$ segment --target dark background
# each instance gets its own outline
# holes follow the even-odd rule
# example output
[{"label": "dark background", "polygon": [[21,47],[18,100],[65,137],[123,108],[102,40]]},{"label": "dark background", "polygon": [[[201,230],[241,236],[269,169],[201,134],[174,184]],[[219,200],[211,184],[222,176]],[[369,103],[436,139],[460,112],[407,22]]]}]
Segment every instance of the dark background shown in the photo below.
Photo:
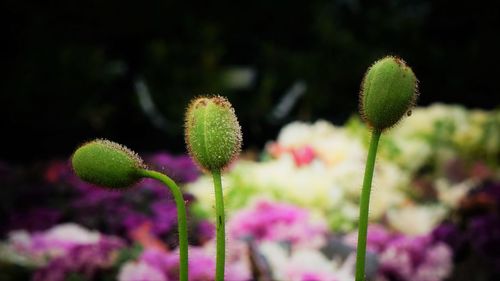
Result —
[{"label": "dark background", "polygon": [[[211,2],[190,3],[183,1],[43,1],[7,0],[2,3],[3,74],[0,89],[1,160],[13,163],[68,156],[79,143],[97,137],[105,137],[125,144],[137,151],[168,150],[177,153],[184,153],[182,122],[184,110],[191,97],[208,94],[226,95],[234,105],[244,131],[245,148],[260,148],[266,141],[275,137],[280,127],[292,120],[314,120],[321,118],[340,124],[357,110],[357,94],[364,71],[375,60],[387,54],[399,55],[407,61],[421,81],[419,105],[427,105],[436,101],[490,109],[499,106],[499,42],[500,10],[498,1],[452,1],[434,0],[394,1],[358,1],[350,0]],[[156,126],[141,110],[134,84],[144,80],[162,119]],[[284,118],[272,118],[272,111],[287,92],[299,80],[308,87]],[[251,83],[237,89],[225,82],[224,75],[235,66],[243,67],[255,74]]]}]

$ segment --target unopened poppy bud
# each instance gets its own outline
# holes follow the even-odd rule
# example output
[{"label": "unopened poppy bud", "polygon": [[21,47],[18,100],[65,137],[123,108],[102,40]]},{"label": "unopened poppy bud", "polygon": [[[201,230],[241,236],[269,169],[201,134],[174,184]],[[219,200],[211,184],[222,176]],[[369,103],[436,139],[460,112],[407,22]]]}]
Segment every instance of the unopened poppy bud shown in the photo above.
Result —
[{"label": "unopened poppy bud", "polygon": [[87,182],[100,186],[112,188],[125,188],[131,186],[141,179],[140,170],[145,168],[142,160],[137,154],[125,147],[117,143],[102,139],[98,139],[93,141],[85,143],[76,150],[72,156],[71,160],[73,168],[78,177]]},{"label": "unopened poppy bud", "polygon": [[241,149],[241,143],[242,137],[241,128],[239,124],[233,108],[226,98],[219,96],[203,97],[194,99],[188,107],[185,118],[185,139],[189,153],[199,166],[206,170],[211,171],[224,169],[231,161],[237,157]]},{"label": "unopened poppy bud", "polygon": [[388,56],[377,61],[370,67],[366,73],[361,86],[360,99],[360,112],[362,117],[369,126],[373,128],[381,131],[394,125],[414,106],[418,93],[418,81],[412,70],[402,59],[392,56]]}]

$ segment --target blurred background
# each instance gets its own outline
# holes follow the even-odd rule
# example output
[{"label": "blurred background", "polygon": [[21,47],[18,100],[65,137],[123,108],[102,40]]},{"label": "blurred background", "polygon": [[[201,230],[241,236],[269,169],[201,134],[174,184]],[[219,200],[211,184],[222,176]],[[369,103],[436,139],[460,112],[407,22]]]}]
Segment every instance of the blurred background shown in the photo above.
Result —
[{"label": "blurred background", "polygon": [[137,151],[155,151],[161,148],[180,153],[185,152],[183,140],[183,114],[188,101],[194,96],[216,94],[227,96],[235,107],[244,131],[246,148],[261,148],[267,139],[275,138],[280,127],[292,120],[314,120],[321,118],[340,125],[357,110],[357,94],[364,71],[375,60],[387,54],[399,55],[411,65],[421,82],[418,105],[426,105],[437,101],[487,109],[497,108],[500,100],[498,93],[498,66],[500,62],[498,32],[500,24],[499,3],[495,1],[470,2],[418,0],[408,1],[358,1],[354,0],[266,1],[191,3],[183,1],[48,1],[6,0],[2,4],[4,55],[2,61],[4,72],[0,86],[0,115],[3,147],[0,158],[9,163],[68,156],[74,147],[83,141],[98,137],[109,138],[128,145]]},{"label": "blurred background", "polygon": [[381,139],[370,209],[367,273],[369,281],[500,281],[500,138],[499,51],[500,1],[401,0],[369,1],[343,0],[215,2],[159,1],[49,1],[5,0],[0,3],[3,51],[0,90],[0,280],[69,281],[161,281],[178,279],[176,210],[167,188],[148,179],[121,193],[100,189],[77,178],[67,160],[77,145],[95,138],[106,138],[126,145],[142,155],[151,168],[168,174],[181,185],[188,207],[190,264],[195,280],[213,280],[215,261],[212,178],[202,174],[186,153],[183,131],[184,111],[192,97],[216,94],[226,96],[233,105],[243,130],[244,154],[223,176],[228,239],[227,280],[324,280],[353,281],[360,189],[370,133],[357,115],[359,85],[368,66],[385,55],[398,55],[408,62],[420,81],[419,108]]}]

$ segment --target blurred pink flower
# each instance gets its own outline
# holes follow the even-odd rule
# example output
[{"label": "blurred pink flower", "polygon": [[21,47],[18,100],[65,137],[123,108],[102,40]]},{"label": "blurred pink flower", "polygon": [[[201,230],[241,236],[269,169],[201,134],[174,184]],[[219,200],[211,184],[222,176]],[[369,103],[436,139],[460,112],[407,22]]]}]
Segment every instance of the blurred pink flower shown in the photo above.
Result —
[{"label": "blurred pink flower", "polygon": [[315,158],[315,153],[312,147],[308,146],[298,148],[294,149],[291,150],[291,152],[296,165],[299,167],[311,163]]},{"label": "blurred pink flower", "polygon": [[[168,252],[163,250],[151,248],[152,249],[145,249],[139,257],[135,264],[144,264],[148,266],[147,268],[143,266],[138,269],[143,270],[149,270],[151,267],[156,272],[160,272],[165,279],[160,280],[178,280],[179,266],[179,255],[178,250],[172,252]],[[189,247],[189,258],[188,262],[189,270],[189,281],[202,281],[213,280],[215,277],[215,256],[207,251],[206,249],[199,247]],[[228,262],[226,266],[226,275],[224,279],[234,281],[242,281],[249,280],[248,276],[240,274],[237,269],[238,265],[234,265]],[[134,267],[130,266],[126,269],[132,271]],[[122,279],[129,281],[133,281],[136,279]],[[157,280],[155,279],[143,279],[146,280]],[[124,268],[120,271],[123,272]]]},{"label": "blurred pink flower", "polygon": [[[381,276],[394,277],[399,280],[412,281],[438,281],[445,280],[451,273],[453,264],[452,261],[452,249],[444,243],[435,241],[432,235],[408,236],[398,233],[393,233],[386,230],[383,226],[377,225],[370,225],[368,229],[367,249],[378,254],[379,260],[379,269],[378,271]],[[357,236],[355,232],[344,237],[346,242],[354,247],[356,246]]]},{"label": "blurred pink flower", "polygon": [[312,223],[308,211],[290,204],[267,201],[258,201],[252,208],[243,210],[233,215],[228,224],[229,233],[232,239],[240,239],[251,238],[260,241],[265,240],[290,242],[292,245],[299,244],[310,244],[322,239],[326,232],[326,226],[321,223]]}]

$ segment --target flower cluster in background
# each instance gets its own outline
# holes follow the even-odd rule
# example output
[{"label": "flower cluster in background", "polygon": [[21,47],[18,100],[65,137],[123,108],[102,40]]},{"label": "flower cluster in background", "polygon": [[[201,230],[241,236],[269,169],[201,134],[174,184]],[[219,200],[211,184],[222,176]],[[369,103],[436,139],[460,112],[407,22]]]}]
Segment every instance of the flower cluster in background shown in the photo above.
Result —
[{"label": "flower cluster in background", "polygon": [[[175,204],[168,189],[159,182],[149,179],[143,180],[133,188],[122,192],[104,190],[82,181],[74,174],[69,164],[65,161],[56,161],[49,164],[44,175],[46,185],[39,189],[43,189],[41,196],[46,202],[35,204],[34,208],[27,210],[24,206],[17,212],[12,212],[9,221],[9,229],[17,229],[40,230],[69,219],[73,222],[92,228],[99,229],[107,233],[114,234],[131,233],[140,226],[150,222],[153,232],[157,235],[168,234],[176,225],[176,211]],[[152,168],[166,173],[181,184],[196,180],[199,175],[197,168],[188,156],[172,156],[166,153],[158,153],[146,158]],[[38,191],[33,188],[24,197],[38,196]],[[57,204],[53,204],[54,199],[61,199]]]},{"label": "flower cluster in background", "polygon": [[352,253],[349,259],[333,259],[322,253],[321,249],[327,245],[328,232],[325,222],[317,218],[315,219],[308,210],[287,203],[264,200],[257,200],[250,206],[236,212],[228,222],[229,244],[233,252],[232,259],[236,261],[242,261],[250,271],[253,267],[255,272],[259,273],[259,280],[327,280],[348,281],[353,280],[354,267],[354,254]]},{"label": "flower cluster in background", "polygon": [[[500,168],[500,111],[488,112],[438,104],[413,110],[412,115],[382,137],[378,156],[371,201],[368,239],[367,274],[370,281],[481,281],[500,280]],[[234,163],[223,177],[225,202],[227,210],[227,252],[226,281],[285,280],[353,281],[359,196],[370,132],[355,116],[346,124],[338,127],[322,120],[311,124],[295,122],[283,128],[276,140],[268,143],[259,160],[241,160]],[[20,171],[0,162],[0,176],[5,187],[11,190],[9,197],[1,196],[1,208],[9,210],[0,226],[0,280],[72,280],[169,281],[178,279],[177,218],[175,205],[167,188],[153,180],[145,179],[126,192],[102,190],[81,181],[74,174],[66,161],[54,161],[47,164],[39,164],[32,170]],[[215,246],[213,216],[214,195],[211,177],[202,176],[189,157],[158,153],[145,158],[153,169],[163,171],[180,184],[188,204],[190,280],[213,280],[215,271]],[[44,166],[43,181],[36,180],[36,171]]]},{"label": "flower cluster in background", "polygon": [[[368,230],[367,250],[377,254],[379,263],[378,276],[374,279],[378,281],[391,280],[434,281],[444,280],[451,274],[452,268],[452,250],[448,245],[440,241],[436,241],[432,235],[409,236],[398,233],[392,233],[380,225],[371,225]],[[355,247],[357,240],[357,233],[351,233],[345,237],[346,242]]]},{"label": "flower cluster in background", "polygon": [[[48,164],[43,175],[44,183],[36,187],[30,185],[20,189],[19,199],[29,199],[35,197],[39,202],[15,206],[7,219],[6,230],[7,239],[0,249],[0,265],[15,265],[33,269],[33,280],[66,280],[70,278],[83,278],[83,280],[115,280],[123,254],[130,260],[143,249],[156,248],[165,251],[174,252],[177,246],[177,218],[175,204],[167,188],[155,181],[147,179],[142,181],[132,188],[123,192],[104,190],[84,182],[77,178],[66,161],[55,161]],[[158,153],[146,158],[152,168],[166,173],[181,184],[198,179],[199,171],[188,156],[175,156],[165,153]],[[191,231],[199,234],[190,241],[195,246],[212,239],[214,235],[214,227],[210,222],[194,218],[190,220]],[[11,280],[9,276],[4,277],[0,274],[1,280]],[[188,202],[194,198],[186,196]]]},{"label": "flower cluster in background", "polygon": [[487,182],[470,193],[461,203],[449,220],[442,222],[439,226],[435,228],[432,234],[435,240],[444,242],[452,248],[455,255],[455,262],[461,265],[461,270],[454,273],[454,279],[461,280],[496,280],[500,278],[500,182],[493,183]]},{"label": "flower cluster in background", "polygon": [[[500,154],[500,111],[467,110],[461,107],[437,104],[429,107],[413,109],[412,118],[408,118],[382,136],[370,206],[370,220],[375,221],[386,220],[391,227],[408,234],[424,234],[429,232],[455,208],[463,197],[474,187],[489,178],[499,178],[498,161]],[[294,122],[283,128],[276,141],[269,143],[263,156],[264,161],[239,161],[225,178],[227,208],[230,213],[248,204],[257,196],[289,202],[305,207],[324,217],[334,231],[349,231],[356,227],[359,195],[370,133],[358,118],[352,118],[345,126],[339,127],[322,120],[312,124]],[[209,213],[212,209],[213,196],[208,187],[210,180],[202,178],[187,187],[198,198],[199,208]]]},{"label": "flower cluster in background", "polygon": [[326,226],[321,222],[311,223],[312,219],[308,211],[289,204],[266,201],[257,201],[252,209],[243,209],[236,213],[228,223],[228,229],[229,236],[233,239],[244,239],[246,238],[258,241],[268,240],[288,242],[293,245],[316,244],[321,246],[323,237],[326,232]]},{"label": "flower cluster in background", "polygon": [[95,231],[90,231],[78,225],[69,223],[55,226],[47,231],[30,233],[22,230],[11,232],[6,243],[2,244],[0,250],[0,254],[4,262],[8,261],[36,268],[33,274],[33,280],[38,281],[48,280],[57,281],[64,281],[69,275],[78,275],[89,280],[96,279],[102,271],[109,270],[114,264],[117,253],[126,246],[125,241],[118,237],[104,235]]},{"label": "flower cluster in background", "polygon": [[[157,249],[152,248],[145,249],[137,259],[126,262],[121,268],[117,278],[120,281],[135,281],[144,280],[159,281],[178,280],[179,260],[178,252],[168,252]],[[213,280],[215,276],[215,252],[210,250],[210,248],[196,247],[189,247],[189,258],[188,262],[189,274],[188,279],[195,281]],[[251,279],[248,272],[243,270],[237,263],[232,263],[227,266],[225,277],[226,280],[243,281]]]}]

